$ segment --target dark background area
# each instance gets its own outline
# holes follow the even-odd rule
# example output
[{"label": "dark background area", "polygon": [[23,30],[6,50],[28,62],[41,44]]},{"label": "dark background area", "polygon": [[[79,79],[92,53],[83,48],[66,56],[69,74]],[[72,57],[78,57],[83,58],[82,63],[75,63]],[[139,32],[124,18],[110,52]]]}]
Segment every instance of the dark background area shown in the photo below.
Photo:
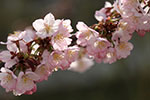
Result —
[{"label": "dark background area", "polygon": [[[134,49],[129,57],[125,59],[120,60],[113,64],[95,64],[91,69],[86,72],[82,74],[77,73],[69,71],[59,71],[54,73],[49,77],[48,81],[44,81],[38,84],[38,88],[37,92],[30,96],[24,95],[19,97],[15,97],[12,93],[6,93],[4,89],[0,86],[0,100],[150,100],[150,33],[146,33],[145,37],[140,37],[135,32],[131,41],[134,45]],[[8,34],[14,31],[19,30],[24,30],[27,26],[31,26],[33,21],[39,18],[43,18],[47,13],[52,12],[56,18],[62,18],[66,19],[68,18],[72,20],[72,24],[74,28],[78,21],[84,21],[86,24],[91,25],[97,22],[94,17],[95,10],[98,10],[104,6],[105,0],[0,0],[0,41],[6,41]],[[0,50],[5,50],[4,46],[0,46]],[[113,0],[108,1],[114,2]]]}]

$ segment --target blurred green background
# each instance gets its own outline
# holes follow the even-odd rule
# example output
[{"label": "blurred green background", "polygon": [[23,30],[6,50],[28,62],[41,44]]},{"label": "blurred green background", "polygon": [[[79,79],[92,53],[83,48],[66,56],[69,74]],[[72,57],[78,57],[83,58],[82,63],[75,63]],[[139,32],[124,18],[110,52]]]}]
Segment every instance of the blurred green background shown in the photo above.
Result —
[{"label": "blurred green background", "polygon": [[[25,95],[18,97],[13,96],[12,93],[6,93],[4,89],[0,86],[0,100],[59,100],[116,100],[150,100],[150,33],[146,33],[145,37],[139,37],[135,32],[131,41],[134,45],[134,49],[131,54],[127,59],[122,59],[111,65],[107,64],[96,64],[89,70],[83,74],[81,74],[69,71],[59,71],[54,73],[53,75],[49,77],[48,81],[44,81],[38,84],[38,88],[37,92],[30,96]],[[74,28],[78,21],[83,21],[87,23],[85,24],[91,25],[97,22],[94,17],[95,10],[98,10],[104,6],[105,0],[0,0],[0,41],[6,41],[8,34],[16,30],[24,30],[27,26],[31,26],[33,21],[37,19],[45,16],[48,12],[52,12],[56,18],[63,18],[67,19],[68,18],[72,20],[72,24]],[[1,50],[5,49],[2,45],[0,48]],[[109,0],[110,2],[114,2],[113,0]]]}]

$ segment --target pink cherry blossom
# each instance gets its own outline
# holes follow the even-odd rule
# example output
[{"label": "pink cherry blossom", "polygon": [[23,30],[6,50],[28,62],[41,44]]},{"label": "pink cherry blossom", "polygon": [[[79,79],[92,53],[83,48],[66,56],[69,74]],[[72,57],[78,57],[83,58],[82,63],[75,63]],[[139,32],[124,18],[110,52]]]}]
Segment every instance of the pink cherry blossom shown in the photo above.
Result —
[{"label": "pink cherry blossom", "polygon": [[17,57],[11,58],[14,56],[9,52],[11,51],[6,50],[4,52],[3,50],[0,54],[0,60],[3,62],[5,62],[5,68],[10,68],[15,65],[18,61],[18,58]]},{"label": "pink cherry blossom", "polygon": [[78,24],[76,26],[79,31],[79,32],[76,33],[76,37],[78,38],[77,43],[78,44],[82,46],[88,45],[87,44],[91,38],[96,38],[98,36],[98,32],[97,32],[89,27],[85,24],[82,22],[78,22]]},{"label": "pink cherry blossom", "polygon": [[108,8],[112,8],[112,6],[110,2],[105,2],[105,7],[101,9],[100,10],[95,12],[95,18],[99,21],[105,20],[103,21],[105,21],[107,17],[107,12]]},{"label": "pink cherry blossom", "polygon": [[50,52],[48,50],[44,50],[43,54],[42,55],[42,59],[41,64],[46,66],[49,67],[50,67],[50,57],[49,59],[50,55]]},{"label": "pink cherry blossom", "polygon": [[1,68],[0,78],[1,82],[1,86],[6,89],[6,92],[13,91],[11,90],[15,89],[16,85],[16,80],[17,78],[11,70],[5,68]]},{"label": "pink cherry blossom", "polygon": [[[131,15],[132,16],[134,17],[134,16],[138,17],[142,15],[143,11],[140,6],[140,4],[138,0],[116,0],[115,4],[114,5],[115,10],[116,10],[121,14],[123,18],[125,17],[129,17],[127,18],[131,17],[132,19]],[[142,13],[139,13],[140,12]]]},{"label": "pink cherry blossom", "polygon": [[23,37],[22,31],[15,31],[14,34],[9,35],[7,39],[9,41],[14,41],[21,40]]},{"label": "pink cherry blossom", "polygon": [[[23,33],[27,33],[25,31],[23,32],[15,32],[15,33],[8,36],[7,41],[8,42],[1,42],[1,44],[6,45],[7,45],[7,49],[12,52],[17,52],[18,53],[20,49],[22,52],[27,52],[27,48],[26,43],[27,45],[26,40],[28,43],[28,40],[24,39],[29,35]],[[28,38],[30,38],[29,36]]]},{"label": "pink cherry blossom", "polygon": [[39,80],[38,74],[37,76],[34,72],[28,71],[27,72],[23,73],[25,72],[20,72],[17,79],[16,89],[14,91],[15,95],[20,95],[26,93],[27,91],[31,91],[34,87],[35,89],[35,83],[34,82]]},{"label": "pink cherry blossom", "polygon": [[61,22],[66,29],[67,27],[68,32],[73,32],[73,30],[71,24],[71,20],[69,19],[63,20],[57,19],[55,22],[54,26],[57,31]]},{"label": "pink cherry blossom", "polygon": [[64,50],[68,48],[68,45],[70,45],[72,40],[69,38],[71,35],[68,31],[67,28],[64,27],[63,22],[63,20],[60,24],[58,29],[57,32],[54,33],[52,37],[52,44],[54,49],[57,50]]},{"label": "pink cherry blossom", "polygon": [[26,29],[26,30],[19,34],[22,34],[22,38],[24,42],[25,41],[27,43],[32,41],[37,37],[35,33],[36,33],[36,32],[29,28]]},{"label": "pink cherry blossom", "polygon": [[146,33],[143,31],[148,31],[150,30],[149,26],[150,28],[150,22],[149,18],[150,19],[148,14],[146,14],[143,8],[145,6],[142,6],[142,2],[140,5],[140,2],[137,0],[126,0],[128,1],[121,0],[117,0],[114,5],[114,9],[118,11],[121,15],[124,18],[122,19],[127,21],[129,26],[134,27],[132,26],[136,27],[131,29],[134,30],[135,30],[140,34],[138,35],[142,35],[142,36]]},{"label": "pink cherry blossom", "polygon": [[119,25],[115,32],[113,32],[112,37],[113,42],[114,41],[118,41],[118,39],[121,41],[129,41],[132,37],[132,33],[134,32],[134,28],[131,28],[128,23],[129,22],[121,21],[120,21]]},{"label": "pink cherry blossom", "polygon": [[22,52],[26,53],[27,51],[27,46],[25,42],[21,40],[22,41],[18,41],[18,47],[17,44],[14,42],[9,41],[6,43],[7,47],[7,48],[9,51],[17,53],[21,51]]},{"label": "pink cherry blossom", "polygon": [[34,29],[38,32],[36,33],[39,37],[44,38],[51,36],[55,31],[54,28],[55,19],[53,15],[53,14],[50,13],[48,14],[43,18],[45,19],[37,19],[37,20],[33,22],[33,25]]},{"label": "pink cherry blossom", "polygon": [[103,38],[96,38],[98,39],[94,41],[89,44],[86,49],[87,50],[87,54],[94,57],[95,60],[100,63],[105,56],[107,52],[108,47],[112,46],[110,45],[112,44],[105,39]]},{"label": "pink cherry blossom", "polygon": [[17,31],[13,34],[9,35],[7,40],[9,41],[13,41],[22,40],[25,42],[27,42],[34,41],[32,40],[36,38],[35,30],[34,32],[32,29],[28,28],[24,31]]},{"label": "pink cherry blossom", "polygon": [[138,24],[136,25],[136,29],[137,33],[141,36],[144,36],[146,32],[150,31],[150,16],[146,15],[145,15],[141,17]]},{"label": "pink cherry blossom", "polygon": [[[19,62],[19,60],[16,55],[16,54],[20,52],[24,53],[28,53],[26,52],[28,51],[26,43],[23,41],[21,40],[17,42],[19,43],[12,42],[14,41],[11,42],[8,38],[8,42],[4,44],[8,45],[7,46],[7,49],[9,50],[2,51],[0,54],[0,60],[5,63],[5,67],[7,68],[11,68],[13,66],[18,62]],[[17,44],[20,46],[18,48]]]},{"label": "pink cherry blossom", "polygon": [[125,58],[130,55],[130,51],[133,49],[133,45],[129,42],[120,42],[116,47],[116,52],[118,59]]},{"label": "pink cherry blossom", "polygon": [[108,63],[111,64],[117,60],[117,56],[115,48],[109,48],[109,49],[106,54],[103,60],[104,63]]},{"label": "pink cherry blossom", "polygon": [[78,22],[76,26],[78,31],[74,33],[76,34],[71,34],[73,31],[71,24],[71,20],[67,19],[67,20],[55,19],[52,13],[50,13],[45,16],[44,19],[38,19],[33,22],[33,27],[35,31],[31,29],[26,29],[23,31],[17,31],[13,34],[9,35],[6,42],[0,42],[0,44],[6,45],[8,50],[0,51],[0,62],[5,65],[1,68],[0,75],[0,85],[7,90],[5,92],[13,91],[14,95],[18,96],[19,95],[26,94],[30,95],[36,92],[37,88],[36,83],[45,80],[55,71],[59,69],[66,70],[66,69],[82,73],[91,68],[92,65],[94,65],[94,60],[99,63],[103,62],[111,64],[120,59],[125,58],[130,55],[133,45],[129,41],[132,37],[133,33],[136,32],[141,36],[144,36],[146,32],[150,32],[150,9],[149,0],[116,0],[113,5],[108,2],[105,3],[105,7],[101,9],[95,13],[95,18],[99,21],[91,26],[87,26],[84,22]]},{"label": "pink cherry blossom", "polygon": [[67,59],[69,63],[71,63],[77,59],[78,57],[79,47],[75,46],[71,47],[70,47],[66,50],[65,51],[65,59]]},{"label": "pink cherry blossom", "polygon": [[49,56],[50,58],[50,53],[46,50],[45,50],[42,55],[42,60],[40,65],[38,65],[35,71],[35,73],[41,78],[37,81],[39,82],[45,80],[47,80],[49,75],[51,74],[50,67],[51,67],[50,63],[50,59]]},{"label": "pink cherry blossom", "polygon": [[50,70],[58,69],[59,68],[63,70],[67,69],[69,66],[70,65],[68,61],[67,60],[66,58],[65,60],[65,56],[63,52],[59,51],[53,51],[50,56],[50,63],[51,65]]},{"label": "pink cherry blossom", "polygon": [[51,74],[51,73],[48,66],[42,65],[42,64],[38,66],[37,67],[35,71],[35,73],[41,78],[37,81],[40,82],[44,80],[47,80],[49,75]]},{"label": "pink cherry blossom", "polygon": [[36,84],[33,89],[29,91],[27,91],[23,94],[31,95],[36,92],[37,88]]}]

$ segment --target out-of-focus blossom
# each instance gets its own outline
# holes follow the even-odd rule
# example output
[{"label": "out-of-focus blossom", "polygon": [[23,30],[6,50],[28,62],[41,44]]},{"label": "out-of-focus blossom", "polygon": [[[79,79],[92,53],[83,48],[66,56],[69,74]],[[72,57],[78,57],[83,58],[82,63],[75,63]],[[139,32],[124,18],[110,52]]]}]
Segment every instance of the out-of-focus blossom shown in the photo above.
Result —
[{"label": "out-of-focus blossom", "polygon": [[80,58],[74,62],[71,63],[69,70],[82,73],[86,71],[91,68],[94,64],[93,60],[86,57],[81,57],[83,58]]}]

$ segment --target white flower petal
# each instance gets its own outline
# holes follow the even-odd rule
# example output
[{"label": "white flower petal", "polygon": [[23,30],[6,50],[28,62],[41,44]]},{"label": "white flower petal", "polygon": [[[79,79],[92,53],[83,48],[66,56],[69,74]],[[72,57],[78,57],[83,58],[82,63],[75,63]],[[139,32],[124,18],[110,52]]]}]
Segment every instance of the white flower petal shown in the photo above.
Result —
[{"label": "white flower petal", "polygon": [[53,14],[50,13],[48,14],[44,17],[44,23],[45,23],[50,26],[51,26],[55,23],[55,19],[53,15]]},{"label": "white flower petal", "polygon": [[78,24],[76,26],[79,31],[86,31],[88,27],[88,26],[82,22],[78,22]]},{"label": "white flower petal", "polygon": [[10,60],[11,56],[12,56],[9,51],[5,50],[6,51],[2,51],[0,54],[0,60],[4,61],[2,62],[8,62],[6,61]]},{"label": "white flower petal", "polygon": [[33,25],[34,29],[39,32],[43,30],[44,30],[45,26],[44,25],[44,20],[43,19],[39,19],[35,21],[34,20]]},{"label": "white flower petal", "polygon": [[9,60],[9,61],[5,63],[5,67],[7,68],[11,68],[13,66],[18,62],[14,60],[16,59],[11,59],[13,60]]}]

